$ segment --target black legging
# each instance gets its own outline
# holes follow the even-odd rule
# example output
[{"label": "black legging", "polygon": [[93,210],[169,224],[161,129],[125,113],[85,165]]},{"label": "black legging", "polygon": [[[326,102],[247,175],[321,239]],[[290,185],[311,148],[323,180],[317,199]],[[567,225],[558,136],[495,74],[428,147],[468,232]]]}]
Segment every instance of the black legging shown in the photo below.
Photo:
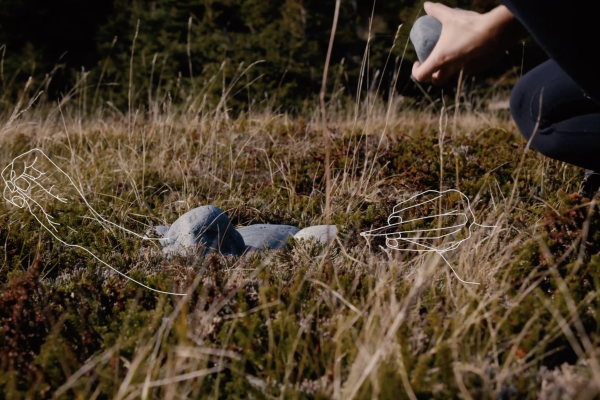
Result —
[{"label": "black legging", "polygon": [[[504,4],[526,28],[551,59],[525,74],[513,90],[511,97],[511,110],[517,126],[527,140],[532,136],[539,116],[539,125],[531,144],[532,148],[549,157],[600,172],[600,65],[597,61],[599,48],[597,44],[600,40],[600,28],[597,19],[600,14],[600,0],[572,0],[568,2],[555,0],[501,0]],[[541,95],[541,114],[539,109]]]}]

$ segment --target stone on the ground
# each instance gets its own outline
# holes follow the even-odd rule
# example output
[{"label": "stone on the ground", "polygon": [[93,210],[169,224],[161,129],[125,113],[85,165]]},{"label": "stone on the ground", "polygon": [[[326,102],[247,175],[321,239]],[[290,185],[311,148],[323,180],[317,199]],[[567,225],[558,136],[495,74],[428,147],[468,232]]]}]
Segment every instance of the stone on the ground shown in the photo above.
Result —
[{"label": "stone on the ground", "polygon": [[168,230],[164,238],[159,241],[164,246],[163,252],[167,254],[174,254],[185,255],[195,251],[198,245],[203,244],[203,250],[198,254],[203,255],[215,252],[219,252],[224,255],[231,254],[241,256],[245,250],[244,240],[231,223],[225,212],[213,205],[197,207],[179,217]]},{"label": "stone on the ground", "polygon": [[[328,225],[319,225],[305,228],[300,231],[294,235],[294,239],[303,239],[310,240],[314,239],[317,243],[327,243],[327,231]],[[333,240],[337,234],[338,231],[336,225],[329,225],[329,241]]]},{"label": "stone on the ground", "polygon": [[288,248],[288,238],[293,236],[301,230],[295,226],[270,224],[257,224],[246,227],[238,228],[238,231],[242,236],[248,252],[269,249],[275,250],[286,249]]}]

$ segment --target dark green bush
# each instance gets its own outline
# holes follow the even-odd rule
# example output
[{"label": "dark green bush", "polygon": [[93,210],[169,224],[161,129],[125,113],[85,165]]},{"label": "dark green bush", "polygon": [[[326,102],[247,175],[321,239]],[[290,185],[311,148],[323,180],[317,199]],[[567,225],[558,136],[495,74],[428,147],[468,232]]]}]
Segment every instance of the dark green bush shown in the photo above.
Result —
[{"label": "dark green bush", "polygon": [[[50,3],[37,0],[11,0],[0,3],[0,54],[5,52],[2,79],[4,97],[14,98],[30,75],[34,77],[33,89],[46,89],[50,98],[61,98],[81,79],[80,92],[91,105],[99,99],[108,100],[125,111],[130,96],[134,105],[140,106],[157,101],[185,101],[198,110],[204,101],[218,102],[225,87],[249,65],[260,60],[232,89],[230,106],[264,101],[267,97],[278,107],[301,107],[304,100],[318,93],[333,19],[335,0],[279,0],[267,2],[252,0],[193,1],[183,0],[78,2],[73,0],[58,0]],[[348,94],[355,93],[371,24],[369,65],[371,78],[377,69],[383,69],[399,25],[405,23],[382,85],[385,91],[390,87],[395,57],[402,54],[410,26],[422,6],[422,0],[404,0],[383,2],[359,1],[344,0],[341,4],[340,18],[332,58],[332,78],[336,75]],[[483,10],[493,6],[493,1],[453,0],[448,5]],[[410,45],[406,59],[415,59]],[[82,70],[92,73],[83,81]],[[344,59],[343,70],[338,68]],[[370,80],[365,79],[363,90]],[[96,94],[98,82],[101,90]],[[406,73],[411,70],[408,62]]]}]

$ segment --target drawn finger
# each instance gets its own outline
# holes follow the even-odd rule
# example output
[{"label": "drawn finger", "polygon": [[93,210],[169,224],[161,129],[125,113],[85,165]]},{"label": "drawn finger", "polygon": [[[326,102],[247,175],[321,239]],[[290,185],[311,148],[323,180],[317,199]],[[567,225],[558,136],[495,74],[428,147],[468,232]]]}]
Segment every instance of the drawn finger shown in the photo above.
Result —
[{"label": "drawn finger", "polygon": [[[468,224],[469,220],[466,214],[462,213],[453,213],[451,214],[428,216],[392,224],[361,233],[361,236],[387,236],[394,235],[404,239],[409,238],[426,237],[430,239],[433,238],[444,237],[460,231]],[[388,221],[394,221],[390,218]]]}]

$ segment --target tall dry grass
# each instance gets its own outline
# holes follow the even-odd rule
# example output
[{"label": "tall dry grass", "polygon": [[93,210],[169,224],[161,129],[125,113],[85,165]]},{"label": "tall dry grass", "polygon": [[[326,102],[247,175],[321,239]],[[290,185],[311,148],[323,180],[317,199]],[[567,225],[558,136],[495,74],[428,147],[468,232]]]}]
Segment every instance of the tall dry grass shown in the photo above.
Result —
[{"label": "tall dry grass", "polygon": [[[24,211],[0,204],[3,264],[1,268],[4,353],[0,383],[7,398],[164,399],[193,398],[500,398],[593,398],[598,395],[598,272],[595,203],[566,194],[576,192],[580,171],[527,150],[506,111],[489,111],[487,98],[462,88],[453,106],[448,99],[426,99],[417,105],[400,96],[382,101],[375,86],[353,103],[336,91],[326,104],[331,141],[331,215],[326,215],[321,110],[316,105],[295,117],[267,102],[234,116],[226,105],[235,85],[225,87],[218,104],[206,104],[201,91],[174,105],[167,94],[142,110],[132,100],[127,113],[94,96],[95,109],[85,109],[93,87],[83,75],[76,88],[57,104],[36,105],[37,92],[26,87],[20,101],[2,114],[0,166],[29,148],[41,148],[75,180],[90,202],[105,218],[141,232],[156,224],[170,224],[180,215],[199,205],[216,204],[226,211],[236,225],[283,223],[304,227],[332,220],[343,232],[332,246],[330,262],[323,245],[298,242],[288,251],[263,253],[240,258],[218,256],[165,258],[158,247],[130,239],[106,240],[96,231],[91,241],[106,260],[151,284],[190,293],[181,299],[141,290],[73,250],[56,246]],[[473,236],[446,257],[459,275],[481,286],[461,284],[437,253],[399,253],[359,237],[358,232],[382,225],[395,204],[425,189],[460,189],[470,197],[479,223],[497,227],[473,229]],[[27,329],[32,311],[39,310],[39,346],[25,349],[19,335]],[[82,344],[75,337],[93,336]],[[73,204],[73,213],[86,211]]]}]

